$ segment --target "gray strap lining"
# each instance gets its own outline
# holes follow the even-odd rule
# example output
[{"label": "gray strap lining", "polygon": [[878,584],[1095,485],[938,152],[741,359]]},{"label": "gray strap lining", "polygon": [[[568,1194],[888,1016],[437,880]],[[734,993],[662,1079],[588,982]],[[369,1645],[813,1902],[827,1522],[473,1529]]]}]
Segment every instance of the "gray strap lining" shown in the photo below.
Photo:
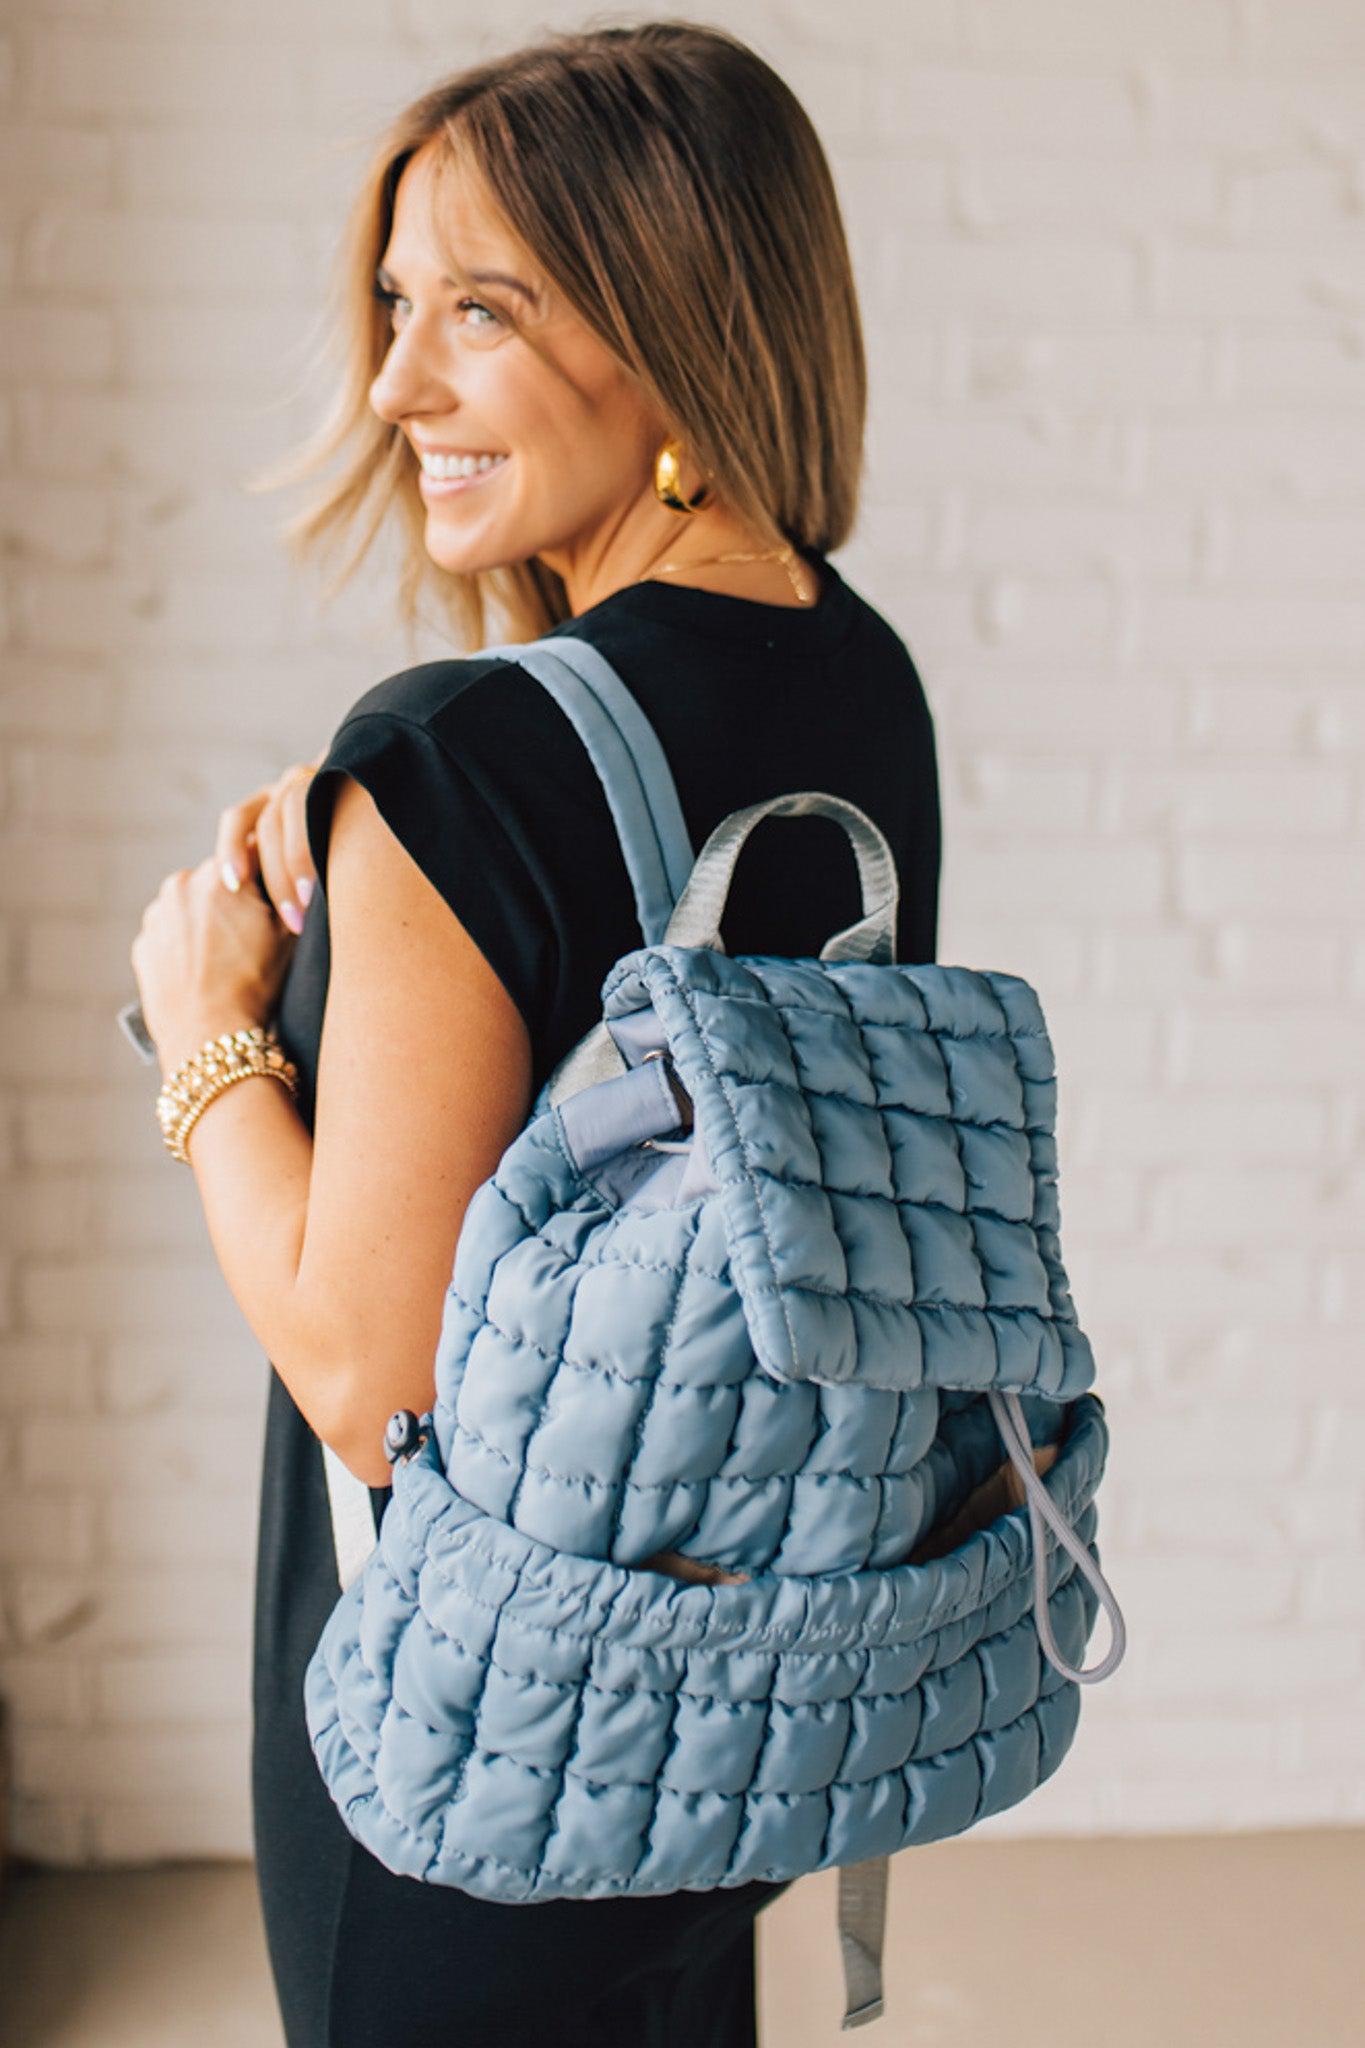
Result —
[{"label": "gray strap lining", "polygon": [[843,1867],[839,1870],[837,1921],[845,1990],[845,2008],[840,2030],[848,2030],[880,2018],[884,2011],[882,1962],[888,1882],[888,1857],[881,1856]]}]

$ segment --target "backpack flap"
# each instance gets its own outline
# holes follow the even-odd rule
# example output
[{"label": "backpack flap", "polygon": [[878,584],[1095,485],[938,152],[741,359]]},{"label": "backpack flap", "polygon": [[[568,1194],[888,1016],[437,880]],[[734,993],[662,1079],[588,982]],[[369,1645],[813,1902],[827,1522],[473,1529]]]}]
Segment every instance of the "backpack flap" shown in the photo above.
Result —
[{"label": "backpack flap", "polygon": [[603,984],[604,1023],[632,1018],[619,1037],[631,1053],[654,1040],[666,1045],[719,1193],[733,1277],[758,1361],[773,1377],[894,1389],[1002,1390],[1070,1400],[1094,1381],[1094,1356],[1077,1324],[1058,1247],[1053,1054],[1036,996],[1018,976],[954,967],[748,956],[668,943],[626,955]]}]

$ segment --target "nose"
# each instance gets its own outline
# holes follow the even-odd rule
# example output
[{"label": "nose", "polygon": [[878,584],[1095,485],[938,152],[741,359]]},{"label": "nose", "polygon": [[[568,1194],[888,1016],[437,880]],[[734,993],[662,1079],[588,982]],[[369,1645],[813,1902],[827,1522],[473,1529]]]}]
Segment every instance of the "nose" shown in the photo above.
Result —
[{"label": "nose", "polygon": [[454,403],[453,394],[431,360],[430,353],[419,338],[417,318],[412,318],[392,340],[379,370],[369,386],[368,401],[373,412],[385,422],[396,426],[413,411],[448,411]]}]

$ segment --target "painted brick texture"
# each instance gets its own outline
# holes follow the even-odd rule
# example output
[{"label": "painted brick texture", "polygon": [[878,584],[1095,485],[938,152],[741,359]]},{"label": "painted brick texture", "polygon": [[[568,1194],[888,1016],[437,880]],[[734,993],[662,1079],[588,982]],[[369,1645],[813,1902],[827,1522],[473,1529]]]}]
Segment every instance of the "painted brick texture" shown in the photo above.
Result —
[{"label": "painted brick texture", "polygon": [[[1229,1829],[1365,1819],[1361,1290],[1365,1049],[1365,15],[1348,0],[865,0],[857,7],[732,0],[722,16],[779,66],[821,127],[845,204],[867,319],[873,397],[864,517],[840,567],[893,619],[917,659],[938,721],[946,823],[941,959],[1022,972],[1038,986],[1058,1047],[1064,1240],[1078,1309],[1093,1338],[1114,1441],[1100,1539],[1131,1638],[1122,1674],[1089,1694],[1070,1764],[997,1833]],[[0,44],[0,513],[5,687],[0,702],[0,1683],[16,1717],[17,1846],[58,1862],[247,1853],[248,1640],[264,1363],[213,1265],[190,1177],[161,1151],[148,1082],[113,1025],[138,916],[166,870],[207,853],[220,807],[319,746],[360,690],[444,645],[399,635],[380,573],[328,614],[284,565],[268,504],[238,486],[315,417],[300,373],[348,183],[383,115],[445,70],[586,9],[440,0],[13,0]]]}]

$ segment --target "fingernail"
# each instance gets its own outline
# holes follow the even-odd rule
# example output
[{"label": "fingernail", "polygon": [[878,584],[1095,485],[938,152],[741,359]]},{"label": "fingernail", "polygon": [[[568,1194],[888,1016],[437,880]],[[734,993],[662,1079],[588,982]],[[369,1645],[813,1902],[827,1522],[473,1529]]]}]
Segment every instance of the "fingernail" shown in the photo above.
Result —
[{"label": "fingernail", "polygon": [[296,894],[301,905],[306,909],[314,889],[314,882],[312,877],[296,877]]},{"label": "fingernail", "polygon": [[296,935],[302,932],[303,925],[303,916],[297,905],[291,899],[287,899],[280,905],[280,916],[285,923]]},{"label": "fingernail", "polygon": [[242,877],[234,862],[228,861],[223,861],[221,869],[222,878],[226,887],[235,894],[240,889]]}]

